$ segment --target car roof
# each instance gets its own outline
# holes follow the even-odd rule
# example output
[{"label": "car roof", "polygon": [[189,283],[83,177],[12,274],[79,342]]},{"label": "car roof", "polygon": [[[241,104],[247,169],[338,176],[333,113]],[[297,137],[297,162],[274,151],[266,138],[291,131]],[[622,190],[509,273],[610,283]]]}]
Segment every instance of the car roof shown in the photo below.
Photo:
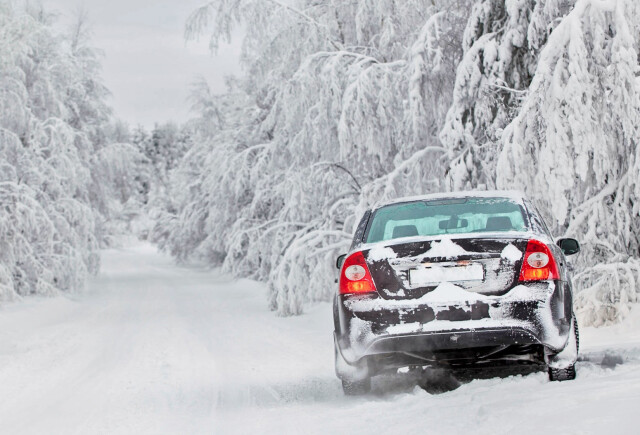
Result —
[{"label": "car roof", "polygon": [[435,193],[424,195],[403,197],[376,203],[372,206],[373,210],[389,205],[407,202],[444,199],[467,198],[505,198],[521,204],[526,197],[523,192],[515,190],[492,190],[490,191],[463,191],[453,192]]}]

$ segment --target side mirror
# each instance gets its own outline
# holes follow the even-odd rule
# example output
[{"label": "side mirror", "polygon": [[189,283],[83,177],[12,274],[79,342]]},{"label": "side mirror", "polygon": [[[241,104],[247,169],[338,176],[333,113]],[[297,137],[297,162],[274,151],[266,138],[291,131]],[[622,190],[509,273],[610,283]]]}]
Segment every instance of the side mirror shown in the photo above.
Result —
[{"label": "side mirror", "polygon": [[561,249],[565,255],[572,255],[580,252],[580,246],[578,241],[574,239],[570,238],[562,238],[564,239],[559,239],[556,243]]},{"label": "side mirror", "polygon": [[346,258],[347,254],[343,254],[339,256],[338,256],[336,260],[336,268],[340,270]]}]

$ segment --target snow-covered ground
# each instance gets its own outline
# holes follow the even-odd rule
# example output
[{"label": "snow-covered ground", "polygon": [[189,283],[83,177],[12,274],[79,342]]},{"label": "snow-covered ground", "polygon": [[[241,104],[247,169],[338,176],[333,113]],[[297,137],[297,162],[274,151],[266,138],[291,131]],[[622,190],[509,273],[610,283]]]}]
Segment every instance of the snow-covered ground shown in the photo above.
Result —
[{"label": "snow-covered ground", "polygon": [[233,282],[212,272],[178,267],[147,244],[131,248],[103,252],[103,272],[89,284],[88,291],[72,298],[30,299],[0,309],[0,434],[139,434],[374,433],[493,433],[586,433],[603,434],[638,433],[636,412],[640,405],[640,310],[635,310],[624,324],[602,329],[581,329],[581,358],[577,381],[549,384],[544,373],[500,379],[475,380],[447,393],[431,395],[415,385],[417,380],[406,374],[375,379],[372,394],[356,398],[344,397],[333,369],[332,325],[330,304],[317,304],[300,317],[278,318],[266,309],[264,287],[249,281]]}]

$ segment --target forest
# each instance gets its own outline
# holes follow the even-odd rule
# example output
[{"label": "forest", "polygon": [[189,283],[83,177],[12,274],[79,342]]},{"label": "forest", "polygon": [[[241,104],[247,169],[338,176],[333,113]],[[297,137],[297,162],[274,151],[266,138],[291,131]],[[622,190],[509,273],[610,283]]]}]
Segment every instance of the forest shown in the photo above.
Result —
[{"label": "forest", "polygon": [[330,300],[335,292],[335,256],[346,251],[360,216],[374,203],[396,197],[447,191],[508,189],[522,191],[538,205],[555,237],[574,237],[582,243],[582,253],[574,263],[575,311],[582,324],[598,326],[621,321],[640,293],[640,3],[634,0],[387,0],[352,2],[329,0],[213,0],[194,10],[185,25],[185,40],[208,38],[212,52],[242,30],[242,75],[228,78],[226,93],[213,93],[205,79],[192,82],[192,119],[183,125],[160,124],[150,131],[128,125],[107,105],[108,90],[101,79],[101,51],[93,46],[83,17],[65,33],[54,27],[55,16],[42,8],[0,0],[0,303],[34,295],[52,295],[79,290],[100,267],[99,251],[127,235],[150,240],[181,263],[203,262],[233,276],[268,283],[267,306],[279,316],[299,315],[313,302]]}]

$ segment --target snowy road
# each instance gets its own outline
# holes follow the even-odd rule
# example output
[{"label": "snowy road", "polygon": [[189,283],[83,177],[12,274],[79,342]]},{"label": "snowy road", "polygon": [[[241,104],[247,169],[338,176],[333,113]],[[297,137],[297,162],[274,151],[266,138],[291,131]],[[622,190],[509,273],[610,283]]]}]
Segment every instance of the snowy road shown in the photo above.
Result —
[{"label": "snowy road", "polygon": [[103,273],[89,284],[89,290],[70,299],[29,300],[0,308],[0,434],[111,434],[342,433],[492,433],[583,433],[606,434],[639,433],[637,411],[640,406],[640,313],[634,312],[626,324],[599,330],[582,328],[583,360],[579,365],[577,381],[549,384],[545,374],[487,380],[477,380],[441,395],[431,395],[416,386],[415,379],[399,376],[376,379],[371,396],[345,399],[333,371],[331,306],[320,303],[298,318],[276,318],[266,307],[263,287],[249,281],[231,282],[210,272],[174,267],[170,259],[143,245],[135,248],[106,251],[103,257]]}]

